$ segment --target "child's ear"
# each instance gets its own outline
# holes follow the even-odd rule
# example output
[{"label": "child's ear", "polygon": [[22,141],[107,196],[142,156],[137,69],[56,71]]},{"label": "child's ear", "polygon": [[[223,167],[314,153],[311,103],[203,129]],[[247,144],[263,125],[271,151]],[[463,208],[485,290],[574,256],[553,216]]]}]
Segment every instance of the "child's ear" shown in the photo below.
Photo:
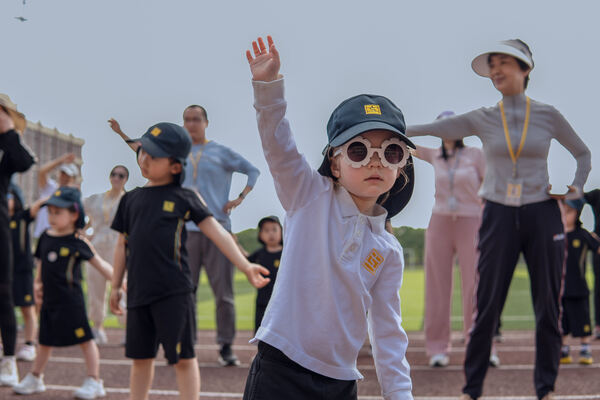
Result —
[{"label": "child's ear", "polygon": [[180,174],[182,171],[182,167],[181,163],[177,162],[176,162],[172,164],[171,165],[171,174],[174,175]]},{"label": "child's ear", "polygon": [[337,179],[339,179],[341,175],[340,170],[340,166],[339,157],[334,157],[330,158],[330,167],[332,175]]}]

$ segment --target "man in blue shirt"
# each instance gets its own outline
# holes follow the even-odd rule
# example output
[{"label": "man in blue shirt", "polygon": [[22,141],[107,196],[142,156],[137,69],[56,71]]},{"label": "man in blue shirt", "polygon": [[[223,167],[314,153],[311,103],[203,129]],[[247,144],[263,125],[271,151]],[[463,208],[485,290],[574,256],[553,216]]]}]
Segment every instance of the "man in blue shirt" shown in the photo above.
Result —
[{"label": "man in blue shirt", "polygon": [[[185,176],[183,186],[197,190],[211,213],[226,230],[231,231],[230,212],[242,203],[255,184],[260,171],[239,154],[227,147],[206,138],[206,129],[208,125],[207,113],[203,106],[190,105],[183,112],[184,126],[189,133],[192,141],[192,147],[185,168]],[[192,280],[197,288],[202,265],[204,267],[215,298],[216,306],[217,342],[221,347],[219,353],[219,362],[224,366],[234,366],[240,363],[231,348],[235,335],[235,309],[233,291],[233,266],[214,244],[192,223],[186,225],[188,233],[186,244],[188,255],[188,262],[192,276]],[[233,172],[243,173],[248,177],[246,186],[238,196],[232,200],[229,199]],[[110,127],[126,141],[131,140],[121,129],[117,121],[109,119]]]}]

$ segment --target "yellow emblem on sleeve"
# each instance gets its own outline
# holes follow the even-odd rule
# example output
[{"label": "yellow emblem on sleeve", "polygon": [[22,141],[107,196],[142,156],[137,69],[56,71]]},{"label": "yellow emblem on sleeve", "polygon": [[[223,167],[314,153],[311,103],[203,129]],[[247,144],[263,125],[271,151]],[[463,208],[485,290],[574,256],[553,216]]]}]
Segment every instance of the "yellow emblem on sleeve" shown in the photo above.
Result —
[{"label": "yellow emblem on sleeve", "polygon": [[162,132],[160,128],[156,127],[154,127],[151,131],[150,133],[154,136],[156,137],[157,136],[161,134]]},{"label": "yellow emblem on sleeve", "polygon": [[77,338],[81,338],[85,336],[85,332],[83,328],[80,327],[80,328],[75,329],[74,333]]},{"label": "yellow emblem on sleeve", "polygon": [[374,114],[381,115],[380,105],[371,104],[369,105],[364,105],[365,113],[368,114]]},{"label": "yellow emblem on sleeve", "polygon": [[165,200],[163,204],[163,210],[169,212],[173,212],[174,210],[175,204],[174,202]]},{"label": "yellow emblem on sleeve", "polygon": [[15,221],[10,221],[10,225],[9,223],[10,229],[16,229],[17,227],[17,222]]},{"label": "yellow emblem on sleeve", "polygon": [[369,254],[366,259],[362,264],[363,268],[364,268],[369,272],[374,275],[376,274],[377,270],[384,260],[383,256],[376,250],[374,248]]},{"label": "yellow emblem on sleeve", "polygon": [[62,257],[67,257],[70,253],[70,252],[69,248],[65,247],[61,247],[59,251],[59,255]]}]

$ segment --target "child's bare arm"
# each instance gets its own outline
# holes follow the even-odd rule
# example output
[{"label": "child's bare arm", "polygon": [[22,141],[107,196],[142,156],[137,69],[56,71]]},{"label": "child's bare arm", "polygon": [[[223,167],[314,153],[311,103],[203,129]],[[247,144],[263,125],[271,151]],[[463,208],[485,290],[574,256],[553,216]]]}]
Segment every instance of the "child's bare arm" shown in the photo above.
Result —
[{"label": "child's bare arm", "polygon": [[217,221],[214,217],[207,217],[197,225],[202,231],[237,268],[246,275],[249,282],[256,288],[260,288],[266,285],[271,280],[262,275],[269,275],[269,271],[265,268],[257,264],[250,263],[244,256],[238,247],[230,233],[225,230]]},{"label": "child's bare arm", "polygon": [[88,261],[91,265],[95,267],[107,280],[112,280],[113,271],[113,267],[105,260],[98,255],[96,253],[95,256]]},{"label": "child's bare arm", "polygon": [[29,211],[31,218],[35,219],[39,211],[42,206],[49,198],[49,196],[42,198],[33,203],[30,208]]},{"label": "child's bare arm", "polygon": [[116,315],[123,315],[123,310],[120,305],[120,302],[122,295],[121,291],[124,279],[126,263],[125,248],[125,238],[123,234],[120,234],[118,240],[115,250],[113,265],[113,274],[111,283],[110,306],[111,311]]},{"label": "child's bare arm", "polygon": [[138,143],[132,143],[127,141],[131,140],[121,129],[120,124],[114,118],[110,118],[108,121],[110,126],[112,130],[120,136],[134,152],[137,152],[138,148],[141,145]]},{"label": "child's bare arm", "polygon": [[36,262],[36,275],[34,281],[34,300],[35,302],[38,306],[42,304],[43,292],[43,286],[41,278],[42,262],[38,259],[34,262]]}]

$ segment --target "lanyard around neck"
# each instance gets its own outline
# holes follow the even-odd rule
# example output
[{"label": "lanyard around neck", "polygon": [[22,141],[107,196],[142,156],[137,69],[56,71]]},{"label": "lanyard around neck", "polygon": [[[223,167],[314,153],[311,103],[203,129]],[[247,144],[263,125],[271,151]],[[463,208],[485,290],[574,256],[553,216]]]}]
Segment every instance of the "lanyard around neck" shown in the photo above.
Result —
[{"label": "lanyard around neck", "polygon": [[206,142],[202,144],[202,148],[198,150],[195,156],[194,156],[192,152],[190,151],[188,158],[193,167],[193,179],[195,183],[195,181],[197,177],[197,172],[198,166],[204,147],[209,141],[206,141]]},{"label": "lanyard around neck", "polygon": [[516,167],[517,161],[524,146],[527,134],[529,122],[530,114],[530,98],[526,96],[526,111],[524,124],[520,142],[519,146],[515,155],[511,141],[505,114],[504,110],[503,101],[499,101],[499,108],[500,108],[505,137],[506,142],[513,165],[513,177],[517,176],[516,175]]}]

